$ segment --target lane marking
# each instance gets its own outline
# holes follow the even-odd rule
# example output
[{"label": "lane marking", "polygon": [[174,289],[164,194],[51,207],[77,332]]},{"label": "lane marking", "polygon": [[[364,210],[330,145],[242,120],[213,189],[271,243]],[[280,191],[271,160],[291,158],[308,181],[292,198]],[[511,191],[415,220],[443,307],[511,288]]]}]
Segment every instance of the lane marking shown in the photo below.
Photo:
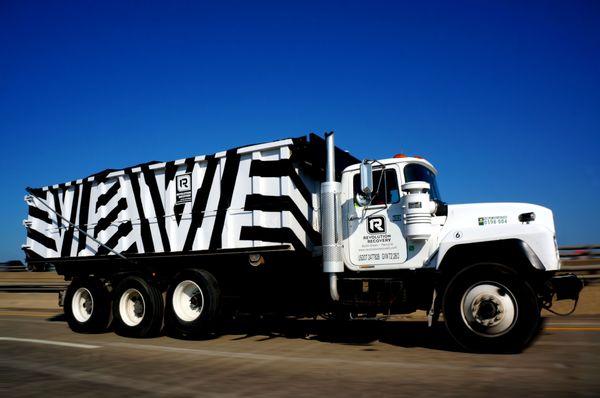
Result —
[{"label": "lane marking", "polygon": [[5,316],[0,316],[0,322],[26,323],[37,324],[43,324],[47,327],[52,326],[64,326],[65,322],[61,320],[53,320],[52,317],[29,317],[9,316],[11,317]]},{"label": "lane marking", "polygon": [[10,311],[0,310],[0,316],[13,317],[37,317],[35,318],[46,317],[46,318],[64,314],[61,312],[50,312],[52,311],[44,312],[40,311],[40,312],[17,311]]},{"label": "lane marking", "polygon": [[560,327],[545,327],[544,330],[553,331],[600,331],[600,327],[580,327],[574,326],[572,327],[562,326]]},{"label": "lane marking", "polygon": [[79,348],[87,349],[91,349],[100,348],[100,346],[94,345],[74,343],[63,342],[59,341],[46,340],[34,339],[23,338],[7,337],[0,337],[0,341],[4,341],[21,342],[39,344],[61,346]]},{"label": "lane marking", "polygon": [[563,347],[567,346],[580,347],[599,347],[600,343],[594,342],[581,342],[565,341],[561,342],[553,341],[537,341],[533,343],[533,346],[539,346],[537,345],[546,346],[550,346]]}]

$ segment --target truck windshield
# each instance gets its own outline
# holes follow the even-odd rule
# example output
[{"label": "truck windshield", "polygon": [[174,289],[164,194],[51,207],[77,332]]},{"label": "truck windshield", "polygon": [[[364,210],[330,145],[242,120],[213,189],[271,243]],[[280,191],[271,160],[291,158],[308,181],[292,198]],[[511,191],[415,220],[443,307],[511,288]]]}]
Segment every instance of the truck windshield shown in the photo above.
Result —
[{"label": "truck windshield", "polygon": [[431,170],[424,166],[420,164],[409,164],[404,167],[404,172],[405,182],[422,181],[426,182],[430,184],[430,196],[432,200],[442,201],[439,192],[436,180],[436,176]]}]

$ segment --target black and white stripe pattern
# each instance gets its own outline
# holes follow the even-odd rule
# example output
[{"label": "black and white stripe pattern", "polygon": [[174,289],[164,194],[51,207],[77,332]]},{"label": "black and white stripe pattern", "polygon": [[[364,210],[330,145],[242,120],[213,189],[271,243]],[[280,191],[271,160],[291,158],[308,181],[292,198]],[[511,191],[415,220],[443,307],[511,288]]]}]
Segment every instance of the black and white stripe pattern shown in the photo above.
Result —
[{"label": "black and white stripe pattern", "polygon": [[[107,172],[69,183],[32,190],[33,196],[29,201],[29,216],[25,223],[27,227],[27,250],[31,257],[62,258],[113,254],[107,248],[123,253],[164,253],[247,248],[277,244],[289,244],[296,250],[309,251],[321,242],[315,208],[318,200],[319,182],[317,178],[310,177],[300,162],[294,160],[295,140],[283,140],[270,143],[239,148],[211,155],[160,163],[146,164],[122,170]],[[176,204],[176,176],[185,173],[192,174],[192,197],[190,203]],[[82,232],[70,226],[43,205],[42,201],[105,245],[100,246]]]}]

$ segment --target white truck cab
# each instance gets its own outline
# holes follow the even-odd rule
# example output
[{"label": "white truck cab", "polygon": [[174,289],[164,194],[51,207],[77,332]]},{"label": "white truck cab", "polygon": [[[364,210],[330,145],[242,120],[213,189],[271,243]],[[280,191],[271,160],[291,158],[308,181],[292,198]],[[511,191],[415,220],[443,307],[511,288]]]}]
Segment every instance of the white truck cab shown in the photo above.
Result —
[{"label": "white truck cab", "polygon": [[572,275],[554,276],[560,267],[552,210],[537,205],[524,203],[486,203],[449,205],[443,202],[436,180],[437,169],[425,159],[402,155],[380,160],[364,160],[343,170],[340,182],[336,181],[333,135],[327,136],[327,164],[326,181],[321,184],[321,206],[323,249],[323,271],[328,273],[331,299],[348,308],[374,307],[372,314],[385,308],[389,313],[428,308],[430,325],[442,312],[449,332],[461,346],[478,350],[520,350],[531,340],[538,329],[541,309],[551,307],[553,299],[572,299],[576,302],[583,283]]},{"label": "white truck cab", "polygon": [[[344,262],[349,269],[354,271],[367,270],[380,270],[413,269],[423,267],[437,248],[437,237],[446,221],[446,214],[436,213],[437,203],[442,204],[435,178],[437,172],[431,164],[423,159],[407,157],[378,160],[372,170],[373,195],[366,195],[363,191],[361,185],[360,165],[351,166],[345,169],[342,175],[342,209],[344,229]],[[418,236],[418,240],[408,232],[407,205],[403,198],[409,194],[402,191],[403,184],[421,181],[429,184],[427,202],[420,205],[427,207],[425,219],[420,224],[428,225],[428,236]]]},{"label": "white truck cab", "polygon": [[362,171],[372,173],[373,194],[369,196],[362,190],[360,165],[354,165],[345,169],[342,175],[343,260],[347,268],[354,271],[410,269],[429,267],[437,269],[448,250],[457,245],[508,239],[518,239],[528,246],[536,258],[534,266],[542,270],[555,271],[560,266],[552,211],[541,206],[524,203],[490,203],[447,205],[443,203],[436,181],[437,171],[433,165],[423,158],[398,155],[393,158],[369,162],[373,165],[371,171]]}]

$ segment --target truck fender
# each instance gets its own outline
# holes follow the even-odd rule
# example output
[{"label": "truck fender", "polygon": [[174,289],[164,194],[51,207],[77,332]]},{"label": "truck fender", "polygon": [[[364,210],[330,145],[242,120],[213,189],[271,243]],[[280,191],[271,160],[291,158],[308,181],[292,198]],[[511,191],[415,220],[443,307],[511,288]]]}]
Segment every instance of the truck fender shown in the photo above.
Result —
[{"label": "truck fender", "polygon": [[520,239],[511,238],[489,241],[462,243],[453,243],[449,242],[441,245],[437,253],[430,261],[431,267],[443,272],[449,272],[453,267],[456,273],[462,268],[478,263],[486,262],[501,263],[518,271],[543,271],[546,269],[544,265],[537,255],[526,242]]}]

